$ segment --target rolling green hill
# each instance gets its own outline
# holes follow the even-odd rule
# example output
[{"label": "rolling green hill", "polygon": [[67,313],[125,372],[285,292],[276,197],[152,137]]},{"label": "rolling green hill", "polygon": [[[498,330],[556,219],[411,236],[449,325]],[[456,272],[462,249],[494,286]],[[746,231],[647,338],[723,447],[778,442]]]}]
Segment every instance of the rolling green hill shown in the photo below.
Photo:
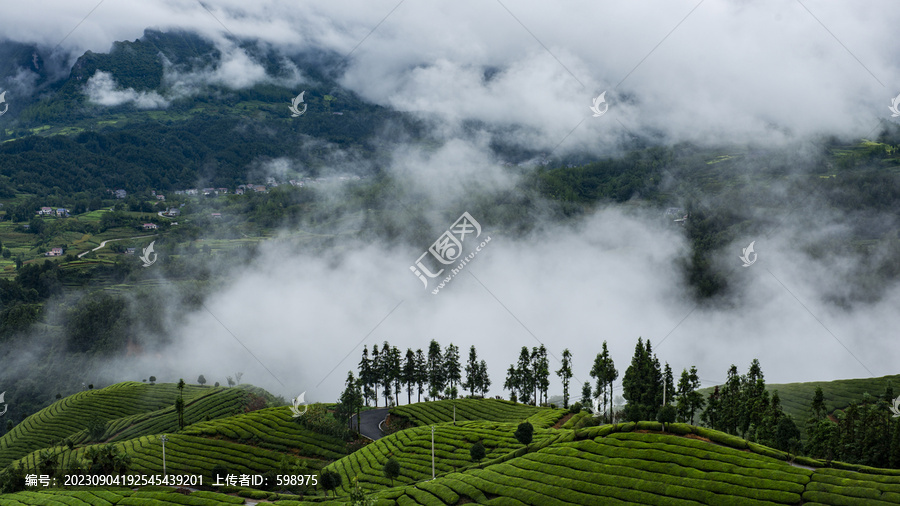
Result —
[{"label": "rolling green hill", "polygon": [[[175,384],[159,384],[153,385],[134,382],[125,382],[97,390],[87,390],[62,399],[29,417],[0,439],[0,466],[4,467],[33,451],[50,446],[68,438],[79,444],[92,441],[86,430],[92,421],[98,420],[105,425],[103,436],[95,441],[114,441],[136,436],[160,433],[174,430],[177,426],[174,409],[174,405],[178,392]],[[242,411],[247,402],[248,392],[241,388],[230,389],[187,385],[184,390],[186,423],[235,414]]]},{"label": "rolling green hill", "polygon": [[[185,505],[244,504],[262,499],[280,505],[348,504],[357,483],[376,505],[408,505],[509,504],[514,505],[617,504],[696,505],[700,504],[817,505],[871,504],[875,506],[900,503],[900,470],[880,469],[795,456],[713,430],[684,424],[628,423],[572,429],[560,422],[566,411],[488,399],[463,399],[428,402],[393,408],[392,416],[405,418],[414,426],[355,449],[343,439],[317,432],[295,418],[285,405],[245,411],[271,395],[249,385],[233,388],[186,387],[185,429],[178,430],[172,407],[178,390],[171,384],[150,385],[131,382],[69,396],[30,417],[0,440],[7,466],[0,474],[0,487],[15,466],[33,473],[46,473],[48,457],[56,461],[58,474],[89,458],[89,452],[99,444],[111,444],[130,458],[128,474],[162,474],[162,433],[168,433],[165,456],[167,473],[203,475],[204,486],[175,491],[173,487],[30,487],[24,491],[0,494],[0,505]],[[319,485],[290,491],[275,487],[212,487],[217,471],[241,475],[305,474],[318,476]],[[524,419],[536,426],[533,441],[526,447],[512,435]],[[103,435],[92,440],[83,425],[96,414],[106,421]],[[326,496],[321,477],[326,470],[338,473],[342,483]],[[389,457],[398,460],[401,472],[393,481],[382,472]],[[485,445],[486,457],[475,463],[468,452],[476,441]],[[846,392],[854,392],[866,383],[845,383]],[[431,478],[433,425],[435,480]],[[797,383],[797,392],[816,387]],[[451,422],[455,403],[457,422]],[[73,447],[60,443],[66,437]]]},{"label": "rolling green hill", "polygon": [[[778,384],[767,384],[766,389],[771,393],[778,391],[782,407],[785,413],[792,416],[798,424],[804,423],[810,416],[810,406],[816,387],[822,387],[825,403],[829,413],[845,408],[852,403],[861,401],[865,392],[876,397],[882,395],[889,383],[893,385],[896,391],[900,392],[900,375],[889,375],[875,378],[845,379],[841,380]],[[710,387],[699,390],[706,398],[712,391],[714,387]]]},{"label": "rolling green hill", "polygon": [[[431,427],[414,427],[380,439],[330,465],[327,469],[337,472],[342,476],[342,493],[350,493],[353,477],[357,478],[362,486],[377,488],[391,487],[391,480],[383,476],[382,468],[391,455],[401,461],[401,475],[393,481],[395,485],[412,483],[431,477]],[[478,440],[485,446],[487,459],[497,459],[523,447],[513,436],[517,424],[477,421],[437,424],[434,435],[435,472],[440,475],[473,465],[468,449]],[[558,434],[555,430],[535,429],[533,445],[549,439],[555,440]]]},{"label": "rolling green hill", "polygon": [[456,399],[419,403],[395,407],[391,411],[391,415],[405,418],[415,425],[427,425],[446,422],[452,422],[454,418],[458,421],[479,420],[499,422],[518,423],[528,420],[536,427],[550,427],[566,414],[567,410],[544,408],[495,399]]},{"label": "rolling green hill", "polygon": [[443,476],[438,479],[378,493],[377,497],[401,504],[460,504],[466,502],[521,505],[608,504],[686,505],[707,504],[868,504],[879,505],[896,504],[900,497],[900,471],[889,476],[864,474],[850,471],[796,466],[748,448],[747,442],[715,431],[699,431],[722,442],[716,442],[695,434],[690,426],[675,424],[670,428],[683,434],[659,433],[660,423],[642,422],[598,427],[570,433],[551,444],[529,452],[518,451],[514,458]]},{"label": "rolling green hill", "polygon": [[895,390],[900,389],[900,374],[873,378],[848,379],[829,381],[767,385],[767,389],[771,392],[777,390],[779,394],[784,411],[798,421],[805,421],[810,415],[810,405],[817,386],[823,389],[825,404],[829,412],[845,408],[850,404],[861,401],[865,392],[876,397],[882,395],[889,383],[893,385]]}]

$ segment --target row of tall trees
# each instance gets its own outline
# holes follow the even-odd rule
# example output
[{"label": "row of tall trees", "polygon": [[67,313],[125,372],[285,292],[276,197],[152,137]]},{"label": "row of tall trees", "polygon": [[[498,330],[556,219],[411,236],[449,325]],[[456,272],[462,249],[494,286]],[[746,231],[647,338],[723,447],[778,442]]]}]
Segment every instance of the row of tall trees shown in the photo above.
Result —
[{"label": "row of tall trees", "polygon": [[404,385],[407,395],[407,402],[411,403],[412,396],[415,391],[419,403],[423,394],[432,399],[459,397],[460,388],[468,390],[473,397],[478,391],[483,396],[491,385],[486,362],[478,359],[476,347],[471,346],[465,368],[465,380],[463,380],[463,367],[460,361],[459,348],[451,343],[443,350],[437,341],[431,340],[426,354],[421,348],[414,351],[408,348],[403,356],[399,349],[385,341],[380,349],[377,344],[373,345],[371,354],[365,345],[358,368],[359,377],[357,381],[365,405],[369,405],[371,399],[378,407],[379,388],[386,406],[395,401],[398,405]]},{"label": "row of tall trees", "polygon": [[[543,344],[539,347],[535,347],[529,352],[528,347],[522,346],[517,363],[509,366],[503,388],[510,391],[510,400],[527,404],[539,404],[547,402],[547,394],[549,387],[549,379],[550,371],[546,348]],[[571,367],[567,375],[571,376]]]},{"label": "row of tall trees", "polygon": [[824,392],[817,386],[811,405],[811,415],[806,422],[806,430],[807,438],[805,450],[812,457],[877,467],[900,468],[900,418],[891,415],[891,403],[894,399],[893,387],[889,383],[883,395],[878,398],[866,393],[860,402],[851,404],[842,410],[829,415],[825,403]]}]

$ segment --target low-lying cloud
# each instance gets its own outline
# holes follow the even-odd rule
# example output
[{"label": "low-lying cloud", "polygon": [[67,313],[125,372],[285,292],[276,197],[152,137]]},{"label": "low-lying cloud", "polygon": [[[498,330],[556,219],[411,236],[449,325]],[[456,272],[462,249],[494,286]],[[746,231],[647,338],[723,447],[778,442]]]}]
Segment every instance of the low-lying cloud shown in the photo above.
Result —
[{"label": "low-lying cloud", "polygon": [[132,88],[121,88],[109,72],[97,71],[86,83],[84,90],[89,101],[102,106],[119,106],[125,104],[131,104],[140,109],[167,108],[170,102],[155,91],[137,91]]}]

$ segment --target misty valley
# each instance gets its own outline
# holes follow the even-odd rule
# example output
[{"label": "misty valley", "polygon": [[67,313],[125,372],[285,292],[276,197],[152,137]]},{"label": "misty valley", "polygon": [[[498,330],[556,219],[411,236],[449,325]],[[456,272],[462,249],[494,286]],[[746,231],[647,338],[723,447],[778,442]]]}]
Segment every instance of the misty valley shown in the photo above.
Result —
[{"label": "misty valley", "polygon": [[[589,53],[598,43],[534,6],[508,4],[478,20],[452,6],[349,3],[293,6],[148,2],[136,19],[109,6],[58,5],[53,26],[0,38],[0,505],[309,505],[900,504],[900,351],[896,345],[900,283],[900,96],[835,103],[832,93],[850,95],[899,75],[895,61],[860,40],[891,23],[829,5],[802,42],[805,58],[786,52],[773,64],[744,23],[775,23],[778,41],[794,28],[751,5],[742,14],[674,3],[651,15],[649,40],[615,26],[590,36],[622,48],[616,56]],[[728,47],[760,73],[794,66],[800,83],[761,93],[771,82],[733,65]],[[9,19],[28,28],[35,22],[17,6]],[[698,21],[710,22],[716,41],[696,33]],[[613,19],[635,15],[634,8],[616,5]],[[810,75],[834,88],[814,92]],[[575,8],[553,13],[575,24]]]}]

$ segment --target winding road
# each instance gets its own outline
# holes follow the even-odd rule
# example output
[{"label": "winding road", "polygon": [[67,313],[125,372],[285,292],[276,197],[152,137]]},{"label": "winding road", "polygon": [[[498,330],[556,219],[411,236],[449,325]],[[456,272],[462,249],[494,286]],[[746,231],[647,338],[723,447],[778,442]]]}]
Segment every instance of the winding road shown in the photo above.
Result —
[{"label": "winding road", "polygon": [[78,258],[80,258],[87,254],[91,252],[96,251],[102,248],[109,242],[118,241],[122,240],[144,238],[153,237],[159,234],[154,234],[150,235],[122,238],[105,240],[101,242],[99,246],[95,248],[88,251],[83,252],[77,255]]},{"label": "winding road", "polygon": [[386,418],[390,408],[376,408],[361,412],[360,417],[360,434],[369,439],[376,440],[386,435],[381,430],[380,425]]}]

